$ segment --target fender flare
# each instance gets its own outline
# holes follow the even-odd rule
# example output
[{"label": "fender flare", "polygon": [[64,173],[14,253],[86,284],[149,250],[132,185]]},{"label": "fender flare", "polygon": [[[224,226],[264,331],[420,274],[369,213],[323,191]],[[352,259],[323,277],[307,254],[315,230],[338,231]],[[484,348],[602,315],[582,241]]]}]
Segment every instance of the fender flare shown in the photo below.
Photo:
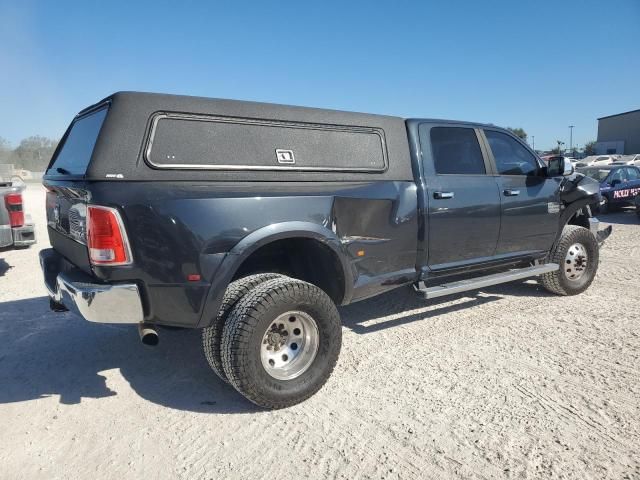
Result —
[{"label": "fender flare", "polygon": [[560,232],[573,216],[577,212],[589,204],[593,203],[593,199],[583,199],[572,203],[565,208],[561,213],[559,222],[560,224]]},{"label": "fender flare", "polygon": [[198,326],[203,327],[208,326],[217,313],[225,291],[228,285],[242,263],[253,253],[262,247],[278,240],[298,238],[305,238],[318,241],[331,250],[339,260],[344,280],[344,294],[340,305],[351,299],[354,282],[354,272],[348,260],[348,255],[337,235],[332,231],[318,224],[300,221],[291,221],[273,224],[261,228],[251,233],[238,242],[225,256],[215,273],[210,286]]},{"label": "fender flare", "polygon": [[[552,246],[550,250],[552,252],[556,247],[560,240],[564,228],[568,223],[575,213],[587,206],[593,203],[593,198],[586,198],[571,203],[563,210],[560,216],[559,221],[559,228],[556,237]],[[589,217],[593,217],[593,216],[589,209],[587,209]]]}]

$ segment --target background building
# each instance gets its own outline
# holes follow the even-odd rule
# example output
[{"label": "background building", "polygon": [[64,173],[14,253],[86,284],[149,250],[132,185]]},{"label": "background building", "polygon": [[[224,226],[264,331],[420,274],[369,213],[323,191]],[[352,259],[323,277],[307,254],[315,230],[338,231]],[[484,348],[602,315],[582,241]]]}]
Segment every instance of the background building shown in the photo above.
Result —
[{"label": "background building", "polygon": [[598,119],[598,134],[596,146],[596,150],[597,154],[635,154],[640,153],[640,109],[599,118]]}]

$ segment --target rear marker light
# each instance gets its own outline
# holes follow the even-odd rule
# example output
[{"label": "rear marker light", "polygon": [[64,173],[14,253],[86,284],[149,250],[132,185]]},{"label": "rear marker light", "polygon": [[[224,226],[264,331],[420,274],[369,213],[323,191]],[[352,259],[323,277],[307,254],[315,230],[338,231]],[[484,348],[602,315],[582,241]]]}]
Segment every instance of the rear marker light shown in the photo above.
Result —
[{"label": "rear marker light", "polygon": [[20,227],[24,225],[24,216],[22,194],[20,193],[13,193],[5,195],[5,204],[6,208],[9,213],[9,219],[11,227]]},{"label": "rear marker light", "polygon": [[122,220],[119,213],[116,209],[102,206],[89,205],[87,209],[87,244],[91,263],[95,265],[110,266],[126,265],[132,263],[132,259],[128,241]]}]

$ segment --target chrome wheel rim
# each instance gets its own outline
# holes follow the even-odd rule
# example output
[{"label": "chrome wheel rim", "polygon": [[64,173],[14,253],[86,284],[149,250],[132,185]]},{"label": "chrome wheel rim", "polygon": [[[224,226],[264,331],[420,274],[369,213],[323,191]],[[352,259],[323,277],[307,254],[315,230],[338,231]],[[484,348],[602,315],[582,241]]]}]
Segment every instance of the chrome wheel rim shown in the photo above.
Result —
[{"label": "chrome wheel rim", "polygon": [[566,276],[569,280],[576,281],[580,279],[584,274],[588,265],[588,255],[584,246],[578,242],[570,246],[565,257],[565,261],[564,268]]},{"label": "chrome wheel rim", "polygon": [[264,369],[271,376],[279,380],[291,380],[303,374],[312,364],[316,356],[319,345],[319,335],[317,325],[314,319],[306,313],[301,311],[289,311],[277,317],[269,326],[263,336],[260,348],[261,361]]}]

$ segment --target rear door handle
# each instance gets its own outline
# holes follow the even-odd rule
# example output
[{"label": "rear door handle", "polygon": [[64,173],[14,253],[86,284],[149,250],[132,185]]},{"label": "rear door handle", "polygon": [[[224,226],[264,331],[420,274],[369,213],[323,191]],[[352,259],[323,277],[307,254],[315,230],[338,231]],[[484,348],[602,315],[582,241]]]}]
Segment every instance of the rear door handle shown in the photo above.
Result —
[{"label": "rear door handle", "polygon": [[506,189],[504,191],[504,195],[507,196],[516,196],[520,194],[520,190]]},{"label": "rear door handle", "polygon": [[454,192],[445,192],[436,191],[433,195],[435,199],[450,199],[454,198]]}]

